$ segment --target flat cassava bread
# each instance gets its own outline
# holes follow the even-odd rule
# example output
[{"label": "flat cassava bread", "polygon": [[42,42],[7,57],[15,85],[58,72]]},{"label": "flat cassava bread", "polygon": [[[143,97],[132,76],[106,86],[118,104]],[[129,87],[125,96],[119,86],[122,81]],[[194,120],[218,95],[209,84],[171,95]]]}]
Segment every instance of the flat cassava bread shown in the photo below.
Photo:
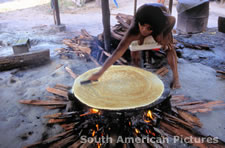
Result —
[{"label": "flat cassava bread", "polygon": [[138,68],[130,66],[111,66],[100,78],[97,82],[92,83],[84,85],[81,85],[80,82],[88,79],[93,73],[97,72],[100,68],[96,68],[88,71],[78,77],[75,81],[73,87],[73,92],[77,99],[79,99],[83,103],[90,107],[98,109],[113,110],[124,110],[137,108],[146,106],[152,103],[158,99],[162,94],[164,90],[164,86],[161,80],[154,74],[145,70]]}]

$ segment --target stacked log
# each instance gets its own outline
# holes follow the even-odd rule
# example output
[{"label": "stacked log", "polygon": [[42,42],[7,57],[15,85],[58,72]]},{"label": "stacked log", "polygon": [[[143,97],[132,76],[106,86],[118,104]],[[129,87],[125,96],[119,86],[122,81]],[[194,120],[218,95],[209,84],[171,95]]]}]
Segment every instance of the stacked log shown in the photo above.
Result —
[{"label": "stacked log", "polygon": [[111,32],[112,37],[118,40],[121,40],[127,31],[131,24],[133,19],[133,16],[132,15],[128,15],[120,13],[119,12],[116,16],[116,18],[118,22],[118,24],[116,24],[116,25],[112,27]]}]

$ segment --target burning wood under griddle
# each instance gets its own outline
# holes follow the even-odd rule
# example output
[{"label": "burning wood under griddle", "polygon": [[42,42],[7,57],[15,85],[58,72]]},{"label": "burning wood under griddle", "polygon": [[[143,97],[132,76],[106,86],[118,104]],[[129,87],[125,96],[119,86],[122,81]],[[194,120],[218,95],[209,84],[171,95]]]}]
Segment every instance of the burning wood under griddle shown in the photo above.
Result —
[{"label": "burning wood under griddle", "polygon": [[[27,148],[40,147],[92,147],[108,147],[111,145],[118,147],[138,147],[142,146],[149,147],[167,147],[167,143],[151,143],[151,138],[164,140],[162,138],[173,136],[178,136],[182,142],[185,138],[193,137],[197,142],[199,138],[201,139],[205,139],[209,138],[196,131],[194,127],[202,127],[202,124],[198,118],[188,111],[190,110],[183,110],[182,107],[188,107],[192,108],[199,104],[199,110],[203,107],[213,107],[210,105],[220,106],[222,102],[220,101],[213,101],[209,102],[201,101],[186,102],[190,99],[182,95],[175,96],[172,96],[171,101],[172,108],[169,112],[164,110],[163,108],[169,108],[164,102],[152,108],[135,111],[129,110],[124,112],[116,111],[106,111],[85,107],[79,108],[75,106],[72,111],[65,111],[43,117],[49,119],[48,124],[59,124],[65,131],[55,136],[36,143],[31,145],[26,146]],[[20,100],[20,103],[49,106],[50,107],[61,108],[62,106],[57,106],[62,104],[65,109],[66,108],[65,104],[69,105],[68,97],[65,97],[54,92],[54,96],[48,97],[51,100],[38,100],[34,101],[24,100]],[[194,146],[201,147],[223,147],[225,146],[224,142],[217,139],[217,143],[211,144],[206,141],[189,143]],[[128,136],[135,139],[141,138],[144,139],[144,143],[133,143],[131,140],[126,143],[115,143],[115,139],[121,138],[124,142]],[[63,94],[67,93],[71,87],[60,84],[57,84],[54,88],[65,92]],[[85,143],[81,138],[93,138],[98,139],[98,142]],[[197,107],[194,112],[199,112]],[[109,137],[108,142],[105,137]],[[210,137],[212,140],[214,137]]]}]

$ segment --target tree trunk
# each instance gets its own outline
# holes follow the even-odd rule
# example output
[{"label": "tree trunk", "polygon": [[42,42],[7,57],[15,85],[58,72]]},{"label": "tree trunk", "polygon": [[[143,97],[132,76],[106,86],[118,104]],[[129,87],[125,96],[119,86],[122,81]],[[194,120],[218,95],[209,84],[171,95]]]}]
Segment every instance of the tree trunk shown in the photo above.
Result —
[{"label": "tree trunk", "polygon": [[108,52],[110,52],[110,40],[111,36],[110,25],[110,15],[109,4],[109,0],[101,0],[102,10],[102,18],[104,30],[104,49]]}]

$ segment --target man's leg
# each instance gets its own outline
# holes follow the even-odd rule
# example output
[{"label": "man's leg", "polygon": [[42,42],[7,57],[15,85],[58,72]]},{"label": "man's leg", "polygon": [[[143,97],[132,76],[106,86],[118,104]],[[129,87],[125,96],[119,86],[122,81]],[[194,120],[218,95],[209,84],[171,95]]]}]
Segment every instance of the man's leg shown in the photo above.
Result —
[{"label": "man's leg", "polygon": [[173,78],[172,87],[174,89],[182,87],[180,86],[178,73],[177,66],[177,57],[175,49],[174,49],[173,45],[169,44],[169,49],[167,51],[167,59],[168,63],[170,66],[172,70],[173,74]]},{"label": "man's leg", "polygon": [[140,51],[131,51],[131,59],[132,65],[137,66],[135,67],[140,67],[141,65],[141,58]]}]

